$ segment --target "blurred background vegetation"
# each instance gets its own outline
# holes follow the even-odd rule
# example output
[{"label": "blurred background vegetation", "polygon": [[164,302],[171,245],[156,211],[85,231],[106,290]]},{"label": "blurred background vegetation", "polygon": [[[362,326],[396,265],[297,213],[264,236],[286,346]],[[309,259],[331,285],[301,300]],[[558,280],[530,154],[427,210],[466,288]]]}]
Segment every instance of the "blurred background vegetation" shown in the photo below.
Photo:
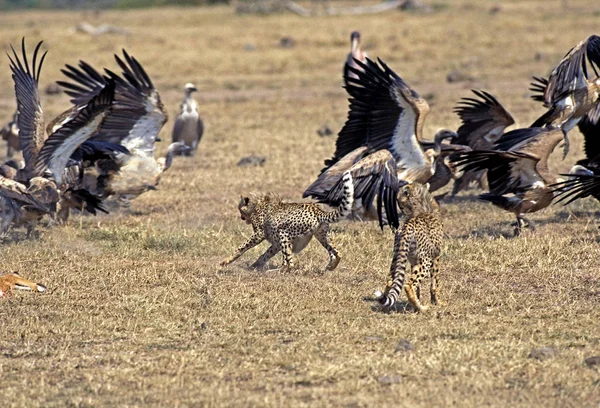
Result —
[{"label": "blurred background vegetation", "polygon": [[133,8],[174,5],[177,6],[187,6],[217,4],[226,4],[230,2],[229,0],[0,0],[0,10],[35,9],[97,9],[120,8]]}]

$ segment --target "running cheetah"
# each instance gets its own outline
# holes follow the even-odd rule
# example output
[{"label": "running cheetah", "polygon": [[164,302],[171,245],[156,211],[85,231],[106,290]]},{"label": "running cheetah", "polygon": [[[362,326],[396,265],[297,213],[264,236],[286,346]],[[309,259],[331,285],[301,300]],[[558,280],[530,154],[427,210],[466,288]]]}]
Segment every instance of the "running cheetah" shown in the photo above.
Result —
[{"label": "running cheetah", "polygon": [[[388,284],[385,291],[379,298],[380,303],[387,308],[392,307],[397,300],[403,288],[407,294],[408,300],[417,311],[423,312],[428,308],[420,303],[420,283],[425,276],[430,275],[431,279],[430,291],[432,304],[439,304],[438,291],[438,272],[443,232],[443,225],[438,205],[430,193],[428,184],[411,183],[406,185],[400,189],[397,200],[399,208],[405,216],[403,226],[396,232],[393,257],[391,268],[391,280]],[[404,284],[407,259],[412,267],[412,275],[408,283]]]},{"label": "running cheetah", "polygon": [[341,203],[337,210],[329,212],[324,211],[315,204],[311,203],[283,203],[280,198],[270,195],[254,198],[241,196],[238,207],[241,217],[247,224],[251,224],[254,232],[247,242],[238,248],[234,255],[221,263],[222,267],[234,261],[247,251],[266,239],[271,245],[267,250],[251,267],[262,268],[277,252],[282,251],[284,260],[283,268],[289,270],[294,266],[292,253],[299,253],[308,243],[314,235],[321,245],[327,249],[330,259],[327,270],[334,270],[340,262],[340,256],[331,239],[329,232],[329,224],[335,222],[349,214],[352,208],[354,192],[353,180],[349,172],[343,174],[343,183],[344,195]]}]

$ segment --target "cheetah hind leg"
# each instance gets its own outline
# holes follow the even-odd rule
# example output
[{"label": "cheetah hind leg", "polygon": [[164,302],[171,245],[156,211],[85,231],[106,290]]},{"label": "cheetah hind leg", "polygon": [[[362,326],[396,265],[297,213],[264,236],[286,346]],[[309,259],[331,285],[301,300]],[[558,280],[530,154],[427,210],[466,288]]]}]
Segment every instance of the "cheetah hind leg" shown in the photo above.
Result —
[{"label": "cheetah hind leg", "polygon": [[415,309],[419,312],[425,312],[428,308],[421,303],[417,297],[416,293],[416,289],[420,286],[420,282],[422,278],[423,274],[429,272],[429,268],[424,265],[414,265],[412,269],[412,275],[410,281],[404,285],[404,289],[407,295],[408,300]]},{"label": "cheetah hind leg", "polygon": [[258,258],[251,266],[251,268],[260,269],[262,269],[272,257],[278,253],[281,249],[280,245],[274,244],[269,247],[265,253]]},{"label": "cheetah hind leg", "polygon": [[317,228],[314,234],[315,237],[328,252],[330,260],[325,270],[331,271],[335,270],[339,263],[341,259],[337,250],[334,245],[330,234],[328,225],[322,225]]},{"label": "cheetah hind leg", "polygon": [[431,269],[431,281],[430,292],[431,304],[436,305],[441,305],[442,303],[439,297],[439,257],[434,259],[432,268]]},{"label": "cheetah hind leg", "polygon": [[294,239],[292,242],[292,250],[294,254],[300,253],[308,244],[311,240],[313,235],[312,232],[310,232],[306,234]]}]

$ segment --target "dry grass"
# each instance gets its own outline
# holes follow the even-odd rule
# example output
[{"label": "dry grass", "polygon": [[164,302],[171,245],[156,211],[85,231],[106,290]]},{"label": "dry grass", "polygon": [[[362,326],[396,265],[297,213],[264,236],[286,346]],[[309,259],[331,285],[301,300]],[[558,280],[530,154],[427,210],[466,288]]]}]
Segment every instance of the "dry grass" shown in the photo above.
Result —
[{"label": "dry grass", "polygon": [[[251,233],[235,213],[238,193],[274,191],[292,199],[299,198],[333,150],[334,138],[319,138],[315,131],[325,123],[338,130],[345,120],[347,102],[341,86],[341,68],[351,30],[361,29],[369,55],[382,57],[433,104],[425,131],[430,136],[440,126],[455,128],[459,123],[450,108],[474,86],[496,93],[523,126],[531,122],[542,110],[527,98],[529,75],[546,73],[573,44],[598,29],[599,8],[591,2],[569,0],[570,9],[562,9],[558,1],[503,1],[497,14],[488,13],[497,2],[441,1],[433,14],[393,13],[381,16],[301,19],[293,16],[237,17],[227,8],[175,9],[105,13],[95,22],[124,26],[133,33],[128,37],[77,37],[68,28],[82,18],[78,13],[13,13],[0,16],[1,44],[45,39],[50,50],[40,86],[60,78],[59,67],[79,60],[114,67],[111,55],[125,47],[143,62],[174,116],[184,82],[196,82],[207,129],[197,157],[178,161],[163,179],[159,191],[147,193],[127,209],[96,218],[74,216],[68,226],[43,230],[40,240],[24,241],[21,231],[5,242],[0,257],[3,271],[16,270],[49,286],[48,295],[18,294],[0,303],[0,369],[2,406],[449,406],[597,406],[600,402],[600,372],[583,364],[584,357],[600,354],[600,300],[598,202],[587,200],[568,207],[554,206],[533,216],[539,231],[512,240],[511,216],[465,195],[444,207],[447,236],[441,274],[445,304],[425,314],[377,312],[365,298],[384,286],[391,257],[392,233],[379,233],[375,224],[339,223],[334,230],[343,261],[334,273],[322,273],[328,256],[314,241],[298,258],[299,267],[291,273],[248,270],[265,244],[224,270],[216,265]],[[0,115],[8,119],[14,105],[8,62],[0,73]],[[554,169],[564,171],[582,155],[580,135],[572,133],[572,155],[564,162],[554,157]],[[263,168],[237,168],[234,163],[249,153],[268,156]],[[66,96],[42,96],[48,116],[68,106]],[[445,75],[456,68],[476,77],[474,83],[446,83]],[[558,355],[542,362],[527,357],[532,348],[553,347]],[[277,47],[281,36],[292,36],[298,44],[290,50]],[[402,337],[414,344],[413,352],[393,352]],[[256,51],[245,51],[245,44],[255,44]],[[170,122],[162,133],[169,140]]]}]

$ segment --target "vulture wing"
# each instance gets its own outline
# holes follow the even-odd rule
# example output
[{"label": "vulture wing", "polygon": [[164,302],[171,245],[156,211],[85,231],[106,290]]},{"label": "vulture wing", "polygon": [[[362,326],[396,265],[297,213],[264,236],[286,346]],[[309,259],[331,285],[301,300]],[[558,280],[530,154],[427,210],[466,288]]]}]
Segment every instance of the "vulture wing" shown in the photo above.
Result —
[{"label": "vulture wing", "polygon": [[515,123],[514,119],[495,97],[487,92],[478,90],[471,90],[479,98],[467,97],[463,98],[453,110],[460,118],[462,123],[457,132],[459,136],[453,143],[466,145],[476,149],[481,149],[490,148],[502,135],[507,127],[511,126]]},{"label": "vulture wing", "polygon": [[580,88],[586,87],[586,80],[588,77],[588,64],[598,77],[598,67],[600,67],[600,37],[596,35],[592,35],[582,41],[570,50],[554,69],[549,76],[547,85],[544,91],[544,106],[549,107],[573,91]]},{"label": "vulture wing", "polygon": [[40,73],[47,51],[43,53],[38,63],[38,55],[42,42],[38,43],[34,51],[31,68],[28,62],[24,37],[21,46],[22,50],[22,62],[13,47],[11,46],[13,57],[9,55],[11,71],[15,86],[15,91],[17,102],[17,123],[19,130],[19,139],[20,145],[26,165],[26,171],[32,171],[45,140],[44,122],[38,87]]},{"label": "vulture wing", "polygon": [[86,104],[80,107],[76,116],[53,133],[46,141],[39,154],[34,170],[36,175],[42,175],[46,169],[50,170],[59,185],[62,181],[63,171],[72,155],[79,147],[97,132],[110,109],[114,98],[115,86],[114,81],[110,80],[103,90]]}]

